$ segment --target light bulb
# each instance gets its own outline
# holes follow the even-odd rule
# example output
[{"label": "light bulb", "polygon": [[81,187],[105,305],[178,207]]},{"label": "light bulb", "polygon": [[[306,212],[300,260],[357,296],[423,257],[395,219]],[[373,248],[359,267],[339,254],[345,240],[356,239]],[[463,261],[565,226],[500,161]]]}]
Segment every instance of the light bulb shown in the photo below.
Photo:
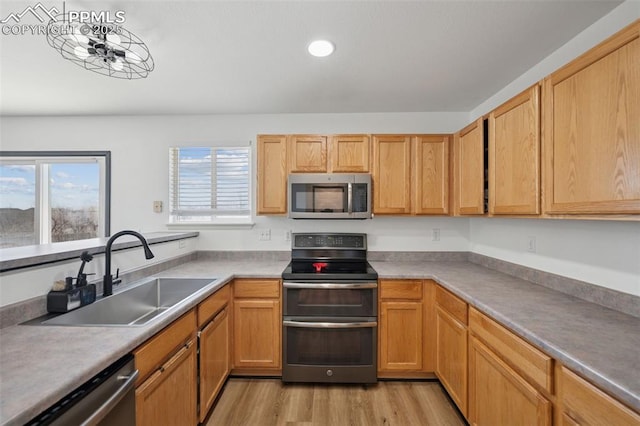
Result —
[{"label": "light bulb", "polygon": [[118,58],[114,61],[110,63],[112,68],[117,71],[122,71],[124,67],[124,64],[122,60]]},{"label": "light bulb", "polygon": [[311,55],[318,57],[325,57],[330,55],[335,51],[335,46],[330,41],[326,40],[317,40],[310,43],[308,47],[308,50]]},{"label": "light bulb", "polygon": [[76,46],[74,49],[74,54],[78,57],[82,59],[87,59],[90,55],[86,48],[85,48],[81,46]]}]

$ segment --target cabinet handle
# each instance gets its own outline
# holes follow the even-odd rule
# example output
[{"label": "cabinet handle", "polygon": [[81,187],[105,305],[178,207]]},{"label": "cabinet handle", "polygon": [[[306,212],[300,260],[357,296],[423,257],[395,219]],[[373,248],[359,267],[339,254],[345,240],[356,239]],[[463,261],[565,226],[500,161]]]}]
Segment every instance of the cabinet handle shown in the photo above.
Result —
[{"label": "cabinet handle", "polygon": [[160,372],[163,373],[166,371],[171,369],[175,364],[179,362],[189,349],[193,342],[189,341],[183,345],[178,352],[171,357],[167,362],[160,367]]}]

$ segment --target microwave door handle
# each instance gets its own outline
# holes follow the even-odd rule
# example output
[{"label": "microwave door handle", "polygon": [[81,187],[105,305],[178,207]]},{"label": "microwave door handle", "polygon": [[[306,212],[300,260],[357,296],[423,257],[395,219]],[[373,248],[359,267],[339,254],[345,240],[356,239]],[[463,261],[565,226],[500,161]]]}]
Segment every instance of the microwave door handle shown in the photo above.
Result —
[{"label": "microwave door handle", "polygon": [[352,198],[352,184],[350,181],[348,184],[348,204],[347,209],[349,214],[351,214],[353,211]]}]

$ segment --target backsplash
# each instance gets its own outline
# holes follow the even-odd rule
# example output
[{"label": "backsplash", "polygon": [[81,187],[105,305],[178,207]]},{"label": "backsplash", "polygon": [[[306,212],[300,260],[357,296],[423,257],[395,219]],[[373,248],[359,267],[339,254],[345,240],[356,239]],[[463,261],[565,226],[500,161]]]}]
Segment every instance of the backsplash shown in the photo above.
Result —
[{"label": "backsplash", "polygon": [[535,269],[475,253],[469,253],[469,261],[480,265],[560,292],[636,317],[640,317],[640,297],[582,281]]}]

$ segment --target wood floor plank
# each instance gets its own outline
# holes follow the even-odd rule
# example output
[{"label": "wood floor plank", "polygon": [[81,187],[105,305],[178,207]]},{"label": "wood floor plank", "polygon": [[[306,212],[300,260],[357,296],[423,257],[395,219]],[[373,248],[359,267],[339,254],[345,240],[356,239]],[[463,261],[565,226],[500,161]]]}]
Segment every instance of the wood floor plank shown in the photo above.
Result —
[{"label": "wood floor plank", "polygon": [[207,426],[245,426],[369,426],[373,425],[396,426],[414,425],[453,426],[467,425],[445,394],[439,383],[422,381],[380,382],[376,385],[283,384],[279,379],[262,379],[230,378],[227,383],[207,422]]}]

